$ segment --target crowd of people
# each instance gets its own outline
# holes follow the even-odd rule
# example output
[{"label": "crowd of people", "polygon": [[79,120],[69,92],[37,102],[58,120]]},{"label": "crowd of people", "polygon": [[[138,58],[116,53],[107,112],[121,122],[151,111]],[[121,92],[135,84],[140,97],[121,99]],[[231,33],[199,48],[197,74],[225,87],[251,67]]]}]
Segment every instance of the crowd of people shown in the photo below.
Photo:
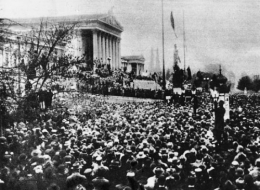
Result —
[{"label": "crowd of people", "polygon": [[38,106],[41,110],[45,110],[52,107],[52,101],[54,94],[51,89],[42,89],[37,92],[30,91],[28,92],[28,96],[26,97],[28,105],[29,106],[33,108],[38,108]]},{"label": "crowd of people", "polygon": [[245,96],[236,94],[230,97],[230,118],[223,123],[223,137],[216,140],[215,135],[214,107],[208,94],[203,94],[195,115],[193,111],[193,106],[191,102],[186,102],[182,105],[178,103],[174,104],[167,104],[163,102],[127,103],[104,103],[88,105],[94,111],[75,110],[66,107],[50,109],[46,112],[41,112],[35,120],[30,122],[23,120],[15,122],[13,127],[4,129],[4,136],[0,137],[0,185],[1,189],[21,190],[19,189],[46,190],[80,189],[99,190],[117,189],[122,190],[167,190],[184,189],[209,190],[213,189],[226,190],[249,190],[260,189],[260,158],[259,154],[260,142],[259,136],[260,132],[259,110],[260,102],[260,95]]},{"label": "crowd of people", "polygon": [[[120,85],[116,85],[110,86],[109,84],[105,83],[101,83],[97,85],[86,85],[82,88],[80,89],[81,91],[93,94],[98,94],[106,96],[108,95],[115,96],[119,96],[132,97],[141,98],[160,99],[164,99],[163,91],[160,89],[137,89],[129,87],[124,87]],[[170,94],[173,95],[173,94],[174,93]]]}]

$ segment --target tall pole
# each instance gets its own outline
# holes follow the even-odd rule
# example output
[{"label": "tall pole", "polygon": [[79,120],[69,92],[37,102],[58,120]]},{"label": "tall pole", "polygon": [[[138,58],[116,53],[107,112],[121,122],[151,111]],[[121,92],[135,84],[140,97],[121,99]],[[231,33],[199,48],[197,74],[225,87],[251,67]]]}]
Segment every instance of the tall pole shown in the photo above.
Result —
[{"label": "tall pole", "polygon": [[185,20],[184,15],[184,10],[183,13],[183,42],[184,56],[184,73],[186,68],[186,64],[185,57],[186,59],[185,52],[186,47],[185,40],[186,40],[185,37],[185,22],[184,18]]},{"label": "tall pole", "polygon": [[18,95],[20,98],[21,94],[21,80],[20,65],[20,57],[21,59],[20,54],[21,54],[20,51],[20,37],[19,36],[17,37],[18,41],[18,48],[19,52],[18,57],[18,68],[17,66],[18,72]]},{"label": "tall pole", "polygon": [[167,89],[166,88],[165,73],[165,66],[164,51],[164,13],[163,4],[163,0],[162,1],[162,46],[163,60],[163,90]]}]

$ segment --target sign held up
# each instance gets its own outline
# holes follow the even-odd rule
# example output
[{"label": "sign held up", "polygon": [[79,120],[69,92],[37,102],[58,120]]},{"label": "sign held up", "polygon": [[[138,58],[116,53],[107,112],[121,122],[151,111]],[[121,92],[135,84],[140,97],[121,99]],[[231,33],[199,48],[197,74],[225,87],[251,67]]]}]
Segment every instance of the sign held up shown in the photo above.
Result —
[{"label": "sign held up", "polygon": [[155,90],[159,90],[161,89],[160,85],[155,82],[156,81],[144,80],[133,80],[133,85],[134,89],[145,89],[150,90],[148,89]]}]

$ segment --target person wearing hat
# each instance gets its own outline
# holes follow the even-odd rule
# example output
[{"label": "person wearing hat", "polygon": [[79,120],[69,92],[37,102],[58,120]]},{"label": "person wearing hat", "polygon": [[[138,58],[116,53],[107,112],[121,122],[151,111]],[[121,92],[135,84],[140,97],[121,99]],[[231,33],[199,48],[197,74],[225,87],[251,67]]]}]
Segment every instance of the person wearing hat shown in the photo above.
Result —
[{"label": "person wearing hat", "polygon": [[83,186],[86,182],[86,178],[85,176],[78,173],[75,173],[71,174],[71,175],[67,177],[66,181],[66,185],[68,190],[74,190],[79,188],[80,187],[84,189],[83,187],[85,186]]},{"label": "person wearing hat", "polygon": [[4,136],[1,136],[0,139],[0,158],[4,158],[3,157],[6,151],[8,151],[8,147],[7,140]]},{"label": "person wearing hat", "polygon": [[257,160],[256,158],[255,165],[255,166],[252,171],[251,170],[249,174],[253,177],[254,182],[260,175],[260,158],[258,158]]},{"label": "person wearing hat", "polygon": [[161,154],[160,154],[157,152],[152,155],[153,161],[150,166],[151,168],[152,169],[156,167],[161,167],[165,169],[169,166],[165,163],[163,162],[162,162],[161,158]]},{"label": "person wearing hat", "polygon": [[221,100],[220,102],[219,100],[219,106],[214,110],[215,112],[215,124],[214,135],[218,143],[221,143],[224,129],[224,116],[226,111],[224,107],[223,108],[224,103],[225,102]]},{"label": "person wearing hat", "polygon": [[102,163],[103,158],[102,158],[99,154],[96,158],[94,163],[92,164],[93,168],[93,175],[95,176],[97,171],[98,171],[99,168],[102,168],[102,170],[106,171],[108,174],[109,168]]},{"label": "person wearing hat", "polygon": [[253,179],[251,175],[248,174],[244,176],[244,184],[245,182],[244,189],[247,190],[258,190],[260,186],[258,186],[255,184],[254,183]]},{"label": "person wearing hat", "polygon": [[61,189],[60,186],[55,183],[50,184],[47,188],[47,190],[60,190]]},{"label": "person wearing hat", "polygon": [[104,168],[100,167],[96,170],[96,179],[95,177],[92,181],[94,188],[94,190],[100,190],[100,189],[104,190],[108,190],[110,186],[110,184],[109,180],[104,177],[106,173],[106,170]]},{"label": "person wearing hat", "polygon": [[[138,180],[137,180],[134,172],[127,172],[126,176],[127,178],[127,182],[128,186],[125,186],[128,187],[129,186],[130,189],[134,189],[137,190],[143,188],[143,187]],[[123,188],[125,189],[127,188]]]},{"label": "person wearing hat", "polygon": [[164,175],[165,172],[163,168],[159,167],[155,167],[153,170],[154,175],[153,176],[148,178],[147,181],[146,185],[144,185],[145,189],[154,189],[157,184],[157,182],[160,176]]},{"label": "person wearing hat", "polygon": [[121,159],[121,166],[122,170],[126,171],[130,169],[130,164],[129,166],[130,161],[134,159],[134,157],[132,153],[132,150],[129,148],[125,148],[123,155],[122,154],[120,161]]},{"label": "person wearing hat", "polygon": [[236,179],[235,183],[236,181],[236,190],[244,190],[245,186],[245,182],[243,177],[238,177],[240,178]]},{"label": "person wearing hat", "polygon": [[166,168],[168,169],[166,171],[168,175],[165,180],[165,184],[168,188],[169,189],[174,189],[180,180],[180,177],[175,168]]}]

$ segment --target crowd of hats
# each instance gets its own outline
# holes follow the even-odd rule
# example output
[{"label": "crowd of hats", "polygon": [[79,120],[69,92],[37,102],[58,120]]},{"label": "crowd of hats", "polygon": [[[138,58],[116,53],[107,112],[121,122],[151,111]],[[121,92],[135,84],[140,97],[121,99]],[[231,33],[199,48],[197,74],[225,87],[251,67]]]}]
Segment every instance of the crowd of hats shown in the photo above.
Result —
[{"label": "crowd of hats", "polygon": [[214,119],[209,96],[204,94],[196,115],[192,111],[192,106],[189,102],[185,106],[177,105],[169,105],[162,102],[130,103],[114,103],[92,104],[92,110],[100,110],[100,114],[90,120],[84,111],[78,111],[68,108],[61,108],[41,113],[37,119],[31,122],[23,121],[18,122],[15,127],[4,130],[4,137],[0,137],[0,172],[0,185],[6,189],[20,189],[26,185],[26,189],[72,189],[76,187],[83,189],[150,189],[216,189],[256,189],[260,187],[260,161],[259,157],[260,143],[259,133],[260,97],[256,95],[252,96],[236,95],[230,97],[230,119],[226,121],[224,129],[224,136],[221,142],[217,142],[214,138]]}]

